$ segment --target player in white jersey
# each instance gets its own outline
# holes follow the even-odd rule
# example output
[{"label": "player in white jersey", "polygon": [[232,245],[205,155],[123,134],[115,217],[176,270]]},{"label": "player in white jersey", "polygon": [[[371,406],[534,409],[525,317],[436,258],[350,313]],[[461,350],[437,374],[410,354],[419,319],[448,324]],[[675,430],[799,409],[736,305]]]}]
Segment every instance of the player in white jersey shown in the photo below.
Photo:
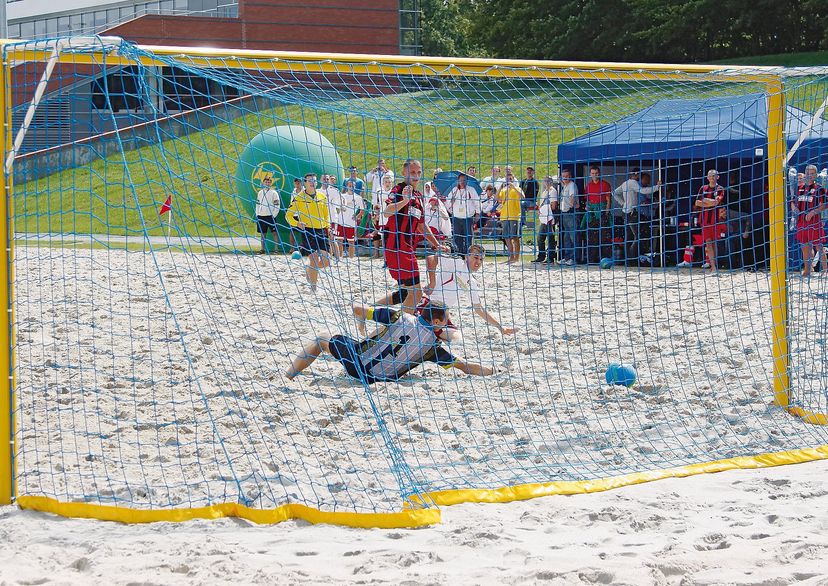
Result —
[{"label": "player in white jersey", "polygon": [[296,358],[285,374],[290,381],[310,366],[323,351],[330,354],[341,363],[350,376],[367,384],[378,382],[398,380],[416,366],[427,361],[432,361],[445,368],[455,368],[469,375],[485,376],[493,374],[493,369],[454,356],[442,346],[435,331],[448,324],[448,310],[439,304],[428,304],[422,308],[418,316],[385,308],[377,308],[361,305],[354,306],[354,312],[359,318],[374,321],[384,326],[377,334],[361,341],[341,335],[331,337],[321,336],[306,346]]},{"label": "player in white jersey", "polygon": [[364,214],[365,208],[364,199],[355,193],[355,183],[349,180],[345,183],[345,190],[340,195],[340,212],[339,223],[337,224],[336,237],[343,244],[348,247],[348,255],[353,259],[356,255],[356,237],[357,227],[360,223]]},{"label": "player in white jersey", "polygon": [[[473,244],[469,248],[465,259],[461,258],[433,255],[426,258],[428,283],[424,290],[425,300],[429,302],[438,302],[450,308],[460,307],[462,292],[469,296],[474,312],[481,317],[490,325],[496,328],[504,335],[510,335],[516,332],[517,328],[505,327],[483,307],[479,286],[472,273],[478,271],[482,266],[485,255],[485,250],[481,245]],[[448,325],[439,332],[441,339],[450,340],[457,340],[460,336],[453,324],[449,321]]]}]

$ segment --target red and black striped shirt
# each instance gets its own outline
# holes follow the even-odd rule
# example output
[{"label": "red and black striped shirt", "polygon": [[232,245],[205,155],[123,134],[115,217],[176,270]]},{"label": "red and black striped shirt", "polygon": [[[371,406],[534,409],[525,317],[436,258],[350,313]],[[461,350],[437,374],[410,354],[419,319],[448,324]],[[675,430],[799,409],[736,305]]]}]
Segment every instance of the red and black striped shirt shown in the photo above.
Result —
[{"label": "red and black striped shirt", "polygon": [[[415,190],[407,205],[400,209],[389,218],[385,228],[385,244],[386,250],[397,251],[414,252],[418,244],[423,240],[422,225],[424,221],[423,196],[421,192]],[[386,204],[398,203],[402,198],[402,190],[409,185],[402,181],[393,188]]]},{"label": "red and black striped shirt", "polygon": [[699,191],[697,201],[700,202],[703,198],[717,199],[717,206],[706,208],[701,208],[700,223],[703,226],[712,226],[718,223],[718,216],[719,208],[723,201],[725,196],[724,188],[718,184],[712,187],[708,183],[702,186]]}]

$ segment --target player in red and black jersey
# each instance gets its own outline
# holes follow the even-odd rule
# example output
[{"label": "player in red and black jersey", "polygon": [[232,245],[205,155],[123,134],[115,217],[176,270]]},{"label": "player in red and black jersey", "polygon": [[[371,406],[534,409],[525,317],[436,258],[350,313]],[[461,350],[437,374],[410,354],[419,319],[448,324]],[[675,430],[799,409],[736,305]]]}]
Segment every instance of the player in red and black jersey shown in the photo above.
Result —
[{"label": "player in red and black jersey", "polygon": [[399,285],[399,290],[376,302],[376,305],[402,304],[402,310],[413,314],[422,297],[419,268],[415,252],[418,244],[425,238],[434,249],[448,252],[449,248],[440,244],[425,223],[423,195],[417,188],[422,176],[422,167],[420,161],[409,159],[404,162],[403,171],[404,180],[393,188],[384,211],[387,221],[384,231],[384,254],[387,267],[391,276]]},{"label": "player in red and black jersey", "polygon": [[802,275],[806,277],[811,275],[813,253],[815,248],[821,262],[821,270],[824,275],[826,268],[826,259],[824,247],[826,236],[820,212],[828,208],[828,196],[825,189],[816,183],[817,167],[813,165],[808,165],[805,170],[805,179],[798,187],[796,196],[791,205],[792,212],[796,215],[796,239],[800,244],[802,249],[803,265]]},{"label": "player in red and black jersey", "polygon": [[707,174],[708,183],[700,188],[694,207],[701,210],[699,221],[702,231],[702,239],[709,264],[711,272],[717,272],[716,247],[716,242],[722,231],[726,229],[724,222],[720,222],[720,215],[724,208],[722,204],[725,197],[725,189],[717,183],[720,174],[714,169],[710,169]]}]

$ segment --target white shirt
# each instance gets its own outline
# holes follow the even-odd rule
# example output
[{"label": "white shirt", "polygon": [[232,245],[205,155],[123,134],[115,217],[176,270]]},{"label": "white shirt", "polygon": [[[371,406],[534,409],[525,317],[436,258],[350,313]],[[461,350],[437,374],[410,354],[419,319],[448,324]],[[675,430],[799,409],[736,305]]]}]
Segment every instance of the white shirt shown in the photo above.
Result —
[{"label": "white shirt", "polygon": [[387,201],[391,195],[390,191],[382,190],[374,194],[376,198],[372,200],[372,213],[376,213],[379,219],[379,223],[382,227],[386,226],[389,218],[385,216],[384,212],[387,205]]},{"label": "white shirt", "polygon": [[335,187],[331,186],[327,186],[324,190],[326,196],[329,209],[329,219],[330,223],[339,225],[342,221],[342,193]]},{"label": "white shirt", "polygon": [[430,228],[433,228],[448,238],[452,237],[453,233],[449,214],[444,204],[438,200],[438,205],[435,210],[429,203],[426,203],[424,216],[426,225]]},{"label": "white shirt", "polygon": [[450,257],[439,257],[438,264],[435,271],[436,281],[434,291],[428,295],[430,300],[440,302],[449,307],[460,307],[461,290],[467,292],[473,305],[481,305],[479,286],[469,270],[465,259]]},{"label": "white shirt", "polygon": [[575,206],[578,193],[577,184],[571,180],[566,183],[561,183],[560,202],[560,210],[565,213],[573,210]]},{"label": "white shirt", "polygon": [[543,224],[547,224],[554,219],[553,211],[551,205],[552,202],[558,202],[558,192],[553,186],[547,190],[544,190],[540,199],[541,202],[538,211],[539,221]]},{"label": "white shirt", "polygon": [[272,188],[266,189],[264,188],[258,191],[257,195],[255,212],[257,216],[277,216],[280,210],[280,198],[277,190]]},{"label": "white shirt", "polygon": [[[484,214],[489,214],[495,210],[498,204],[496,196],[489,197],[484,195],[481,200],[481,212]],[[488,193],[487,191],[483,193]]]},{"label": "white shirt", "polygon": [[481,212],[481,206],[480,195],[474,187],[467,185],[462,188],[456,186],[450,190],[447,196],[447,206],[452,215],[457,218],[471,218]]},{"label": "white shirt", "polygon": [[297,195],[302,191],[303,191],[303,188],[299,187],[301,188],[296,188],[292,191],[289,205],[292,205]]},{"label": "white shirt", "polygon": [[501,177],[493,178],[492,176],[488,176],[483,179],[480,183],[480,187],[484,192],[488,185],[493,185],[495,189],[495,193],[498,193],[506,182],[505,177]]},{"label": "white shirt", "polygon": [[621,207],[624,214],[628,214],[637,209],[639,200],[639,194],[652,194],[657,188],[653,186],[649,187],[641,187],[637,180],[630,178],[614,190],[613,194],[613,198],[616,204]]},{"label": "white shirt", "polygon": [[364,200],[358,195],[346,191],[340,194],[341,209],[340,220],[339,225],[349,228],[356,228],[356,216],[360,211],[365,209]]},{"label": "white shirt", "polygon": [[375,173],[374,171],[370,171],[366,174],[365,179],[366,189],[370,189],[372,204],[376,206],[376,199],[382,190],[382,178],[386,175],[391,176],[392,184],[393,187],[395,176],[392,170],[388,170],[383,173],[382,171]]}]

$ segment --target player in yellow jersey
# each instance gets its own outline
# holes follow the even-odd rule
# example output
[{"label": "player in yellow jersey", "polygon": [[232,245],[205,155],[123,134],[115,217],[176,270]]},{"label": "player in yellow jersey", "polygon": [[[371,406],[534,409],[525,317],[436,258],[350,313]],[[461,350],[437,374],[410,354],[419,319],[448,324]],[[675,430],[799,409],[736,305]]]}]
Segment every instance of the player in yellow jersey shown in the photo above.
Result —
[{"label": "player in yellow jersey", "polygon": [[285,215],[288,223],[299,230],[303,236],[302,247],[309,253],[309,264],[305,269],[307,278],[312,290],[316,291],[319,270],[330,266],[330,238],[329,231],[330,225],[328,204],[325,193],[316,189],[317,176],[313,173],[307,173],[304,177],[304,189],[298,193],[291,203]]}]

